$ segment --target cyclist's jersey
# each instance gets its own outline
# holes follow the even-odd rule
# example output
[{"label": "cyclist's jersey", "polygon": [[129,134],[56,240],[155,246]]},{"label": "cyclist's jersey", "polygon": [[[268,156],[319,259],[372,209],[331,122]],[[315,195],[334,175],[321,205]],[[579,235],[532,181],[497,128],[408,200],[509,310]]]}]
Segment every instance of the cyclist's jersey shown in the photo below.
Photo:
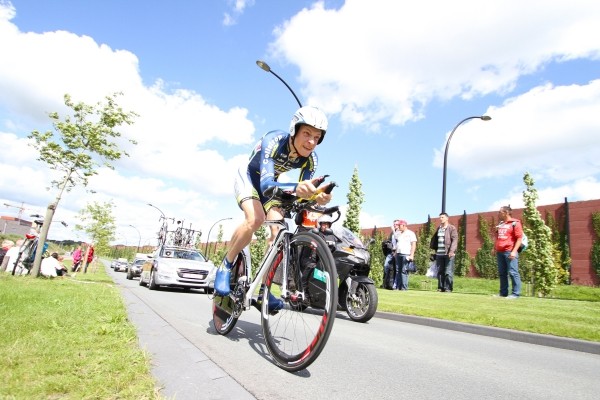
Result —
[{"label": "cyclist's jersey", "polygon": [[275,186],[279,186],[288,190],[295,190],[297,183],[292,184],[288,183],[282,183],[276,182],[280,174],[294,169],[300,169],[300,173],[298,182],[311,179],[315,172],[318,161],[317,155],[314,151],[307,157],[290,158],[290,154],[292,150],[289,142],[290,134],[279,130],[267,132],[257,144],[249,158],[248,173],[252,182],[252,186],[257,190],[261,198],[266,189]]}]

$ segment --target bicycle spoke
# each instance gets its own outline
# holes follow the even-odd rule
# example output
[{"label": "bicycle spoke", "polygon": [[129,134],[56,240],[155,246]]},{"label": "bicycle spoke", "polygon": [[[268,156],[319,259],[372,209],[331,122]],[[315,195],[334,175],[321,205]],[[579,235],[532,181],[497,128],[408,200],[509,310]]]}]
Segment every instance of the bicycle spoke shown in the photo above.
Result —
[{"label": "bicycle spoke", "polygon": [[[335,317],[337,292],[337,275],[332,257],[326,244],[320,237],[307,232],[295,235],[290,244],[290,263],[276,262],[282,258],[277,257],[266,277],[264,298],[268,298],[268,294],[279,294],[280,290],[278,285],[272,278],[277,275],[280,269],[284,270],[287,277],[291,282],[289,289],[304,289],[299,281],[296,266],[303,267],[297,263],[301,258],[297,256],[303,251],[310,251],[315,253],[317,263],[311,271],[311,285],[315,298],[310,303],[301,296],[296,297],[292,290],[280,294],[285,302],[285,307],[274,315],[269,315],[267,303],[262,306],[262,320],[263,330],[268,350],[277,364],[282,368],[289,371],[295,371],[306,368],[315,360],[323,349],[331,331]],[[317,287],[321,289],[317,294]]]}]

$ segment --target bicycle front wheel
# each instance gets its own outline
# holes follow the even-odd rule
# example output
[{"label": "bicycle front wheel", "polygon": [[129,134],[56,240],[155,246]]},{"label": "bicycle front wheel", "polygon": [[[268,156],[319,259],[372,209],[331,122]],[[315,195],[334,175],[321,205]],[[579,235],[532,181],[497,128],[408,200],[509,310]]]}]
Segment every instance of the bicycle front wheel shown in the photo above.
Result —
[{"label": "bicycle front wheel", "polygon": [[[265,277],[264,299],[268,299],[270,294],[285,301],[285,306],[274,315],[268,314],[268,301],[263,301],[261,316],[262,327],[267,348],[273,359],[280,368],[291,372],[304,369],[314,362],[324,348],[333,327],[337,305],[337,273],[334,260],[326,242],[319,236],[311,232],[300,232],[290,239],[289,253],[284,249],[276,256]],[[307,252],[313,252],[316,265],[310,269],[310,292],[313,299],[318,297],[321,306],[317,308],[307,307],[306,303],[294,298],[291,291],[295,289],[301,289],[301,274],[302,268],[301,255]],[[278,277],[286,276],[288,281],[288,293],[281,293]],[[287,269],[284,272],[284,256],[288,258]]]}]

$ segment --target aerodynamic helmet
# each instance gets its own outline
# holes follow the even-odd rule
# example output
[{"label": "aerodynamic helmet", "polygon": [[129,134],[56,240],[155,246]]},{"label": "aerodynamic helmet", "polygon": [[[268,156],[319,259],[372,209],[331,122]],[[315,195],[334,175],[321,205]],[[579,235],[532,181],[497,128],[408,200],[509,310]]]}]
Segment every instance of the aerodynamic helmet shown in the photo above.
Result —
[{"label": "aerodynamic helmet", "polygon": [[316,107],[308,106],[304,106],[297,110],[294,114],[290,124],[290,135],[294,137],[298,124],[304,124],[309,125],[322,131],[322,134],[317,144],[319,144],[323,141],[326,131],[328,127],[328,122],[327,118],[323,112]]}]

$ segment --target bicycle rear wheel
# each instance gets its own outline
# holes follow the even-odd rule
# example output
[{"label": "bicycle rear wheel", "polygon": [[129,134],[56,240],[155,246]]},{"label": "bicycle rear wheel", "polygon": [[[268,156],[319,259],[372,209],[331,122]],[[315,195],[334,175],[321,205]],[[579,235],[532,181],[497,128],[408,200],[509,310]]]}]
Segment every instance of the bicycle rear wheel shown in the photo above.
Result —
[{"label": "bicycle rear wheel", "polygon": [[239,278],[243,276],[247,276],[247,264],[245,255],[242,251],[238,256],[231,271],[231,279],[230,283],[231,289],[231,293],[227,296],[219,296],[215,294],[213,298],[213,322],[216,332],[222,335],[227,335],[234,327],[243,309],[243,296],[246,290],[242,287],[245,283],[239,283]]},{"label": "bicycle rear wheel", "polygon": [[[277,254],[265,277],[265,299],[271,294],[284,300],[286,306],[274,315],[268,314],[268,302],[264,301],[262,306],[261,321],[267,348],[277,365],[284,370],[292,372],[304,369],[314,362],[324,348],[333,327],[337,305],[337,273],[334,260],[326,242],[319,236],[311,232],[304,232],[294,235],[290,240],[289,255],[284,248]],[[311,279],[318,285],[311,285],[311,298],[317,297],[323,306],[318,309],[307,307],[302,301],[294,300],[290,293],[282,293],[276,277],[281,275],[285,263],[284,258],[289,260],[286,275],[290,288],[301,288],[299,269],[302,267],[300,262],[302,250],[316,252],[316,266],[311,272]]]}]

